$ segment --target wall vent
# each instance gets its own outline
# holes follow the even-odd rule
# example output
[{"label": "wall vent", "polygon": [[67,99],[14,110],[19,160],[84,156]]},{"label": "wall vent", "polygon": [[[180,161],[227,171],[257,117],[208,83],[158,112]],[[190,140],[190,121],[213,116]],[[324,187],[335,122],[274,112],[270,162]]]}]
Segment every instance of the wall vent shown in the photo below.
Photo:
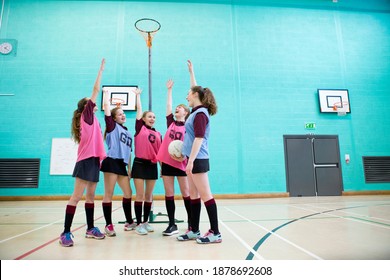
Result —
[{"label": "wall vent", "polygon": [[390,156],[364,156],[363,161],[365,180],[366,183],[389,183],[390,181]]},{"label": "wall vent", "polygon": [[35,158],[33,159],[12,159],[0,158],[0,188],[37,188],[38,186],[40,165],[40,159]]}]

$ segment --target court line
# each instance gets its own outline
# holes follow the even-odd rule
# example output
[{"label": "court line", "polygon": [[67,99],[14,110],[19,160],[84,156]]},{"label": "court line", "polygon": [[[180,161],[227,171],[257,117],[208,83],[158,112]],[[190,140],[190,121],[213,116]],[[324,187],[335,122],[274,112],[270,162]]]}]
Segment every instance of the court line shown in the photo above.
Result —
[{"label": "court line", "polygon": [[[284,241],[294,247],[300,250],[316,259],[321,260],[322,260],[322,258],[309,251],[298,245],[275,233],[279,228],[279,227],[275,229],[270,231],[270,230],[260,225],[245,217],[234,211],[229,208],[225,207],[228,210],[234,214],[254,225],[262,229],[267,232],[268,232],[263,238],[259,240],[253,248],[253,250],[257,252],[257,251],[262,243],[271,235],[273,235]],[[251,253],[247,256],[246,260],[252,260],[253,258],[252,250]],[[284,224],[286,225],[294,221],[294,220]]]},{"label": "court line", "polygon": [[253,250],[249,244],[248,244],[240,237],[229,227],[221,220],[219,220],[219,223],[224,226],[224,228],[228,230],[242,245],[246,248],[255,256],[259,259],[262,260],[264,260],[264,258],[257,252]]},{"label": "court line", "polygon": [[[363,207],[365,206],[354,206],[352,207],[347,207],[319,212],[304,216],[294,219],[275,228],[260,239],[253,248],[257,251],[262,244],[268,239],[268,237],[274,234],[279,237],[281,237],[275,234],[276,231],[290,224],[316,215],[325,214],[329,212],[338,211],[346,209],[356,208]],[[249,260],[253,259],[253,255],[249,254],[248,253],[247,260]],[[306,210],[307,212],[307,208],[302,210]],[[293,206],[297,208],[299,207],[295,206]],[[315,211],[313,210],[309,209],[312,211]]]},{"label": "court line", "polygon": [[[371,225],[376,226],[387,229],[390,229],[390,225],[388,224],[382,223],[375,221],[365,219],[351,216],[342,216],[334,214],[326,213],[323,214],[333,217],[341,218],[353,221]],[[319,209],[325,209],[328,211],[337,211],[348,214],[349,215],[354,215],[362,217],[368,217],[370,216],[354,213],[353,213],[346,211],[342,210],[346,208],[336,209],[331,209],[323,207],[319,207],[314,205],[307,204],[303,204],[305,205],[318,208]],[[292,205],[289,206],[302,210],[315,212],[315,210],[300,207]],[[353,208],[360,208],[372,206],[373,205],[362,205],[358,206],[353,206]],[[386,221],[388,221],[384,219],[380,219]],[[381,218],[376,218],[379,219]]]},{"label": "court line", "polygon": [[[14,259],[15,260],[20,260],[32,254],[49,245],[55,242],[61,238],[59,237],[56,238],[51,240],[29,251]],[[86,224],[84,224],[79,227],[71,231],[72,233],[81,229],[84,228]],[[95,219],[93,220],[96,221],[101,219],[105,216],[101,216]],[[121,208],[121,206],[111,211],[114,212]],[[37,230],[39,229],[34,229],[36,230],[29,231],[32,232]],[[25,234],[18,235],[21,236],[26,234],[28,233],[23,233]],[[77,215],[83,214],[83,212],[82,212]],[[51,223],[50,225],[54,224],[55,223]],[[60,221],[62,221],[61,219]],[[11,239],[13,239],[12,237]],[[85,215],[85,212],[84,213]]]}]

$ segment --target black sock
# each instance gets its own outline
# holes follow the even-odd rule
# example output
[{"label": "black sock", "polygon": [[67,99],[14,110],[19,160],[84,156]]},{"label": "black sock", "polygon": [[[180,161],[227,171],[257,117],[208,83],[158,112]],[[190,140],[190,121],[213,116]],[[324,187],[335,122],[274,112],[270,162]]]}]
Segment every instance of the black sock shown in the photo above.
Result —
[{"label": "black sock", "polygon": [[132,212],[131,203],[132,199],[130,198],[123,198],[122,201],[122,205],[124,212],[126,220],[129,224],[132,224],[134,222],[132,216]]},{"label": "black sock", "polygon": [[191,202],[190,197],[183,197],[185,207],[187,214],[187,218],[188,228],[190,228],[191,224]]},{"label": "black sock", "polygon": [[106,223],[106,226],[110,224],[112,224],[112,202],[103,202],[102,204],[103,212],[105,219]]},{"label": "black sock", "polygon": [[85,209],[87,224],[87,228],[88,230],[94,227],[94,203],[85,203]]},{"label": "black sock", "polygon": [[143,223],[148,222],[149,217],[151,210],[152,202],[146,202],[145,200],[143,210],[144,212]]},{"label": "black sock", "polygon": [[195,232],[199,231],[200,215],[201,211],[201,200],[200,198],[198,199],[191,199],[191,229],[194,233]]},{"label": "black sock", "polygon": [[169,220],[169,226],[173,226],[175,223],[174,219],[175,211],[175,205],[174,196],[169,197],[165,196],[165,203]]},{"label": "black sock", "polygon": [[215,234],[219,234],[218,222],[217,209],[216,203],[214,199],[214,198],[211,199],[205,202],[206,209],[209,217],[210,224],[210,228],[214,233]]},{"label": "black sock", "polygon": [[141,222],[142,220],[142,214],[143,202],[141,201],[135,201],[134,206],[134,207],[137,223],[138,226]]},{"label": "black sock", "polygon": [[75,214],[76,208],[76,206],[68,205],[66,207],[65,219],[64,226],[64,233],[70,232],[71,231],[71,227],[73,219]]}]

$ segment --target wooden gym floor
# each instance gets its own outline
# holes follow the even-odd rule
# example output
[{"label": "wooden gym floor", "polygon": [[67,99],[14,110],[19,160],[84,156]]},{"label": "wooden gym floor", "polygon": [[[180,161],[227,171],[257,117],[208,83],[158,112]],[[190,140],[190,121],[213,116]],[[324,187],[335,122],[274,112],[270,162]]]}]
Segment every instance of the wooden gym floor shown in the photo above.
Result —
[{"label": "wooden gym floor", "polygon": [[[167,227],[165,215],[157,215],[152,224],[156,232],[141,237],[134,232],[123,232],[124,216],[120,201],[113,201],[113,220],[117,234],[117,237],[107,237],[103,240],[85,239],[85,224],[84,201],[79,202],[72,228],[75,243],[74,247],[64,248],[59,245],[58,238],[63,229],[64,212],[67,201],[0,201],[0,260],[175,260],[294,260],[390,260],[390,195],[369,195],[364,196],[312,197],[290,198],[291,197],[250,199],[217,199],[218,213],[223,242],[219,244],[199,245],[194,241],[182,242],[176,241],[176,235],[170,237],[162,236],[161,232]],[[105,224],[100,201],[95,201],[95,224],[103,231]],[[176,200],[176,219],[185,220],[185,210],[182,200]],[[206,211],[203,205],[200,228],[202,233],[210,229]],[[154,201],[153,214],[166,213],[163,200]],[[181,232],[185,231],[186,222],[179,222],[178,226]]]}]

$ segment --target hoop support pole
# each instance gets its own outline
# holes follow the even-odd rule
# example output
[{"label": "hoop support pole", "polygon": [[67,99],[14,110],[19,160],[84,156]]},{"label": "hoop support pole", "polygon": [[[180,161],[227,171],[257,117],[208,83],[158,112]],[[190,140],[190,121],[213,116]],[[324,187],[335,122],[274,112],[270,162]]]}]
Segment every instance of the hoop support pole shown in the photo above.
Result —
[{"label": "hoop support pole", "polygon": [[149,86],[149,111],[152,111],[152,76],[151,55],[151,47],[149,47],[148,50],[149,56],[148,60],[149,66],[148,65],[149,77],[149,82],[148,80]]}]

